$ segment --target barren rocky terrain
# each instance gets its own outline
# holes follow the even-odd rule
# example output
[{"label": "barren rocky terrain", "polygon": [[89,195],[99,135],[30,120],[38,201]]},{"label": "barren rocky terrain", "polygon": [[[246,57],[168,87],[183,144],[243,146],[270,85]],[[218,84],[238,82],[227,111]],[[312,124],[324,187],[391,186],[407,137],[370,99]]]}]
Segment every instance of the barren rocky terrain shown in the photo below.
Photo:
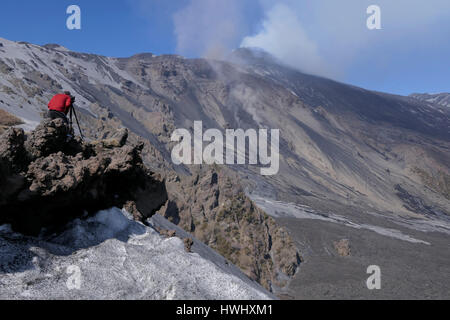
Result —
[{"label": "barren rocky terrain", "polygon": [[[438,252],[448,251],[450,202],[448,195],[450,171],[450,109],[435,100],[416,96],[406,97],[371,91],[302,73],[287,67],[264,52],[247,49],[234,50],[225,61],[201,59],[186,59],[181,56],[141,54],[128,58],[115,58],[72,52],[57,46],[39,46],[0,39],[3,44],[0,50],[0,108],[20,118],[26,131],[36,126],[51,95],[64,89],[76,94],[83,131],[93,140],[108,138],[121,127],[128,128],[131,141],[143,140],[143,161],[150,169],[160,172],[169,194],[162,214],[237,264],[250,276],[269,288],[281,290],[284,284],[288,296],[299,298],[372,297],[447,298],[448,257]],[[280,172],[275,176],[261,177],[258,166],[201,167],[175,166],[171,161],[171,134],[177,127],[192,130],[194,121],[202,121],[205,128],[280,129]],[[377,293],[367,292],[364,286],[367,266],[378,261],[391,283]],[[347,257],[337,257],[334,242],[349,239],[350,253]],[[409,276],[401,277],[402,270],[410,270]],[[427,260],[415,259],[414,253]]]}]

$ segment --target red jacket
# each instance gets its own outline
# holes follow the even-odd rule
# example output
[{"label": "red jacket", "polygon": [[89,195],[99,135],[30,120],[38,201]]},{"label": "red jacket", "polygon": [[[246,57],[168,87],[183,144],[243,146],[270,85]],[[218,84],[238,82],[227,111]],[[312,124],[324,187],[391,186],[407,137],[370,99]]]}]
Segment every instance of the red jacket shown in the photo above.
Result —
[{"label": "red jacket", "polygon": [[69,95],[63,94],[56,94],[51,100],[48,105],[48,109],[62,112],[66,114],[69,112],[71,105],[71,98]]}]

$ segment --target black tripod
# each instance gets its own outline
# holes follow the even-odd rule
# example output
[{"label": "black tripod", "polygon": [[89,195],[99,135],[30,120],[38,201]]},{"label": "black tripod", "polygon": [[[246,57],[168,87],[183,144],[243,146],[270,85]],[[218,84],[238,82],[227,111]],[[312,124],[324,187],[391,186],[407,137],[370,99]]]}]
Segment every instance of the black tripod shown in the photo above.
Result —
[{"label": "black tripod", "polygon": [[80,126],[76,112],[75,107],[73,104],[70,109],[70,116],[69,121],[70,127],[70,131],[73,132],[73,121],[72,119],[74,114],[75,118],[80,134],[82,142],[84,139],[84,137]]}]

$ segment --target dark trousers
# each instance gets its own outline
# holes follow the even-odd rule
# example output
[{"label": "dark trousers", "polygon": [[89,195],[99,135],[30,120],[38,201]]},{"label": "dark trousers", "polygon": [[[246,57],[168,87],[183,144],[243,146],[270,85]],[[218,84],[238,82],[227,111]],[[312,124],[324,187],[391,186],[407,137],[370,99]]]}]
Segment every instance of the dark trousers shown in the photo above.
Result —
[{"label": "dark trousers", "polygon": [[65,113],[59,111],[53,110],[49,110],[48,115],[50,119],[54,120],[59,118],[63,120],[68,126],[69,122]]}]

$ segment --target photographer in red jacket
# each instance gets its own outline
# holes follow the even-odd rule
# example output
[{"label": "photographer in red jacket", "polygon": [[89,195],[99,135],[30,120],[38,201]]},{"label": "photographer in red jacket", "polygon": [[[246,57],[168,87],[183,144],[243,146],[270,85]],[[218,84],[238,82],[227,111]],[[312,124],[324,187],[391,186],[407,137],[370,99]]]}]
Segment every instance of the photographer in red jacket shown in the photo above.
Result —
[{"label": "photographer in red jacket", "polygon": [[75,99],[68,90],[62,94],[58,94],[54,96],[51,100],[48,105],[49,113],[49,117],[53,120],[59,118],[63,119],[66,124],[70,124],[67,118],[67,115],[70,111],[73,106]]}]

